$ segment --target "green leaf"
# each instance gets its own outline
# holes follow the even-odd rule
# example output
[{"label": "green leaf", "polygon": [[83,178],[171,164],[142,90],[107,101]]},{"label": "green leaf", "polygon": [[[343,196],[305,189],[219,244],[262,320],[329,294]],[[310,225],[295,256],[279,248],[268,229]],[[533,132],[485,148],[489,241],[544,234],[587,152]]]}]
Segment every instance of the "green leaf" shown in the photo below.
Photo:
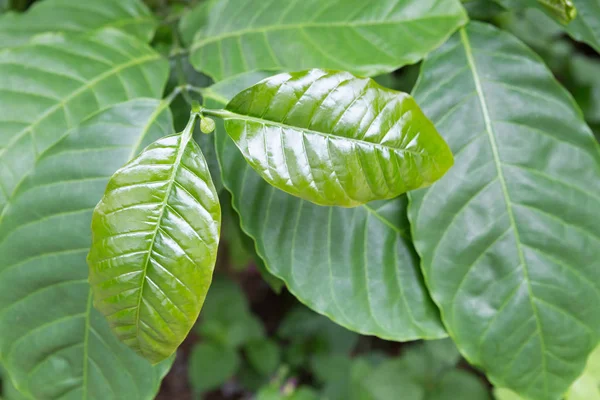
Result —
[{"label": "green leaf", "polygon": [[274,373],[278,366],[279,366],[281,357],[280,350],[276,342],[268,339],[254,340],[246,344],[245,348],[245,352],[249,362],[257,371],[263,375],[268,376]]},{"label": "green leaf", "polygon": [[188,374],[189,382],[196,393],[201,393],[215,389],[221,386],[234,376],[240,365],[241,361],[236,351],[228,347],[210,342],[206,342],[196,345],[193,349],[190,356]]},{"label": "green leaf", "polygon": [[557,399],[581,372],[587,356],[596,345],[600,326],[600,276],[600,225],[596,223],[600,200],[600,152],[574,101],[535,54],[512,36],[488,25],[472,23],[426,60],[414,95],[448,141],[457,162],[448,174],[428,189],[411,192],[409,214],[416,248],[422,257],[422,267],[431,294],[440,308],[445,326],[461,352],[472,364],[482,367],[495,385],[511,388],[530,399]]},{"label": "green leaf", "polygon": [[569,35],[576,40],[586,43],[592,47],[598,52],[600,52],[600,0],[573,0],[577,9],[577,17],[565,28]]},{"label": "green leaf", "polygon": [[123,31],[145,41],[149,41],[152,37],[157,24],[149,9],[139,0],[87,0],[85,4],[68,0],[46,0],[42,2],[36,2],[25,14],[9,13],[0,16],[0,48],[19,46],[28,42],[32,37],[41,33],[49,32],[75,34],[80,34],[101,29],[107,27],[112,27]]},{"label": "green leaf", "polygon": [[251,166],[272,185],[286,192],[318,204],[353,207],[375,200],[391,199],[409,190],[429,185],[443,175],[452,164],[452,155],[447,145],[410,96],[384,88],[369,78],[360,79],[348,73],[313,69],[305,72],[280,74],[262,81],[236,95],[223,110],[205,112],[225,119],[225,128]]},{"label": "green leaf", "polygon": [[600,400],[600,347],[597,347],[588,359],[586,367],[583,374],[577,379],[570,389],[567,396],[567,400]]},{"label": "green leaf", "polygon": [[191,62],[199,70],[208,74],[216,81],[245,72],[256,70],[298,70],[316,67],[345,70],[361,76],[371,76],[392,71],[404,65],[413,64],[444,42],[447,37],[468,20],[459,0],[381,0],[366,2],[362,0],[298,1],[266,1],[259,4],[243,0],[213,1],[206,5],[199,5],[181,27],[186,37],[190,36],[189,27],[195,25],[198,29],[191,47]]},{"label": "green leaf", "polygon": [[568,24],[576,18],[577,14],[577,10],[572,0],[494,0],[509,10],[520,10],[527,7],[532,7],[540,9],[546,12],[546,14],[563,24]]},{"label": "green leaf", "polygon": [[444,374],[427,396],[425,400],[490,400],[491,398],[489,391],[485,384],[484,380],[479,378],[475,375],[466,371],[457,369],[451,370]]},{"label": "green leaf", "polygon": [[125,398],[150,400],[154,398],[162,378],[170,366],[170,361],[154,367],[121,344],[110,330],[103,316],[93,309],[85,262],[91,239],[89,227],[93,208],[101,196],[110,175],[144,145],[173,130],[167,102],[151,99],[138,99],[110,107],[92,116],[54,145],[38,155],[34,169],[20,186],[0,226],[0,356],[16,387],[31,399],[78,398],[116,399]]},{"label": "green leaf", "polygon": [[320,353],[329,354],[349,354],[356,345],[358,339],[358,335],[333,323],[326,318],[309,310],[303,306],[298,306],[287,313],[280,325],[278,331],[278,335],[282,338],[294,341],[307,342],[311,341],[315,342],[317,349],[312,349],[312,353],[316,354]]},{"label": "green leaf", "polygon": [[240,287],[232,281],[223,277],[216,277],[212,284],[201,314],[201,318],[195,330],[205,338],[229,347],[236,348],[250,341],[262,339],[264,335],[264,329],[260,321],[249,310],[245,296]]},{"label": "green leaf", "polygon": [[83,37],[75,38],[62,35],[53,35],[26,45],[0,51],[0,149],[0,222],[9,210],[15,193],[24,179],[32,170],[40,154],[64,137],[67,132],[87,116],[101,109],[132,98],[161,96],[168,73],[168,64],[153,50],[138,40],[113,29],[108,29]]},{"label": "green leaf", "polygon": [[[342,326],[358,332],[400,341],[421,338],[440,338],[446,335],[439,320],[438,312],[425,289],[418,265],[418,258],[412,246],[406,214],[406,198],[375,202],[352,209],[321,207],[286,194],[270,186],[249,166],[227,134],[221,130],[217,130],[216,144],[225,186],[233,195],[233,206],[239,213],[243,230],[255,240],[258,253],[271,273],[285,281],[289,290],[304,303],[314,310],[329,317]],[[241,89],[239,82],[247,83],[247,77],[243,76],[214,85],[210,90],[214,98]]]},{"label": "green leaf", "polygon": [[88,258],[95,307],[106,317],[114,333],[126,344],[154,364],[170,356],[184,340],[197,318],[209,288],[216,259],[220,228],[220,208],[217,194],[201,151],[196,142],[191,137],[196,118],[195,114],[182,133],[161,138],[146,148],[136,157],[112,176],[102,199],[94,211],[92,222],[93,242]]}]

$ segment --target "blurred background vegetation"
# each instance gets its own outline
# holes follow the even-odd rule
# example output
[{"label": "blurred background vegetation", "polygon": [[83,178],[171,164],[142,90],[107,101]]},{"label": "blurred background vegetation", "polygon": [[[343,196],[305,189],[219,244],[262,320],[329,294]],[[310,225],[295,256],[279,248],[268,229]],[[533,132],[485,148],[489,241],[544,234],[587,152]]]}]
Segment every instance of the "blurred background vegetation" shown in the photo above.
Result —
[{"label": "blurred background vegetation", "polygon": [[[158,399],[165,400],[217,399],[300,400],[324,399],[335,400],[490,400],[518,400],[512,393],[494,391],[485,377],[464,361],[450,340],[404,343],[396,343],[356,334],[309,310],[288,293],[282,282],[268,274],[254,251],[253,241],[240,231],[236,215],[231,209],[227,193],[222,191],[223,235],[215,278],[197,325],[178,351],[173,368],[164,380]],[[538,53],[557,78],[571,93],[581,108],[596,137],[600,138],[600,56],[589,46],[574,41],[565,35],[559,24],[537,9],[507,10],[492,0],[462,0],[471,18],[490,22],[513,33]],[[178,34],[174,34],[178,19],[199,4],[201,0],[145,0],[163,22],[153,41],[153,46],[170,59],[178,75],[171,77],[169,91],[182,80],[199,87],[210,85],[210,79],[193,70],[187,61],[187,53],[178,46]],[[567,400],[600,400],[600,357],[596,351],[586,372],[571,391]],[[410,92],[419,75],[418,63],[375,78],[379,83],[393,89]],[[189,107],[181,96],[172,105],[177,130],[183,128],[189,116]],[[0,11],[24,11],[36,0],[0,0]],[[7,381],[3,381],[3,395],[12,400],[21,398]],[[206,136],[197,137],[206,155],[212,151]]]}]

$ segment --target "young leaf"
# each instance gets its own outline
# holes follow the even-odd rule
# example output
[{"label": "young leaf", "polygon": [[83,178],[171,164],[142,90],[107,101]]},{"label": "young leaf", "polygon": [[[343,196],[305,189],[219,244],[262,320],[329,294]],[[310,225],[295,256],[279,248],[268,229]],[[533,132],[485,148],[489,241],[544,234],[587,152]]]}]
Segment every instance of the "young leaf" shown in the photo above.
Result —
[{"label": "young leaf", "polygon": [[132,35],[144,41],[149,41],[152,37],[157,24],[149,9],[139,0],[88,0],[84,3],[79,3],[72,0],[46,0],[42,2],[37,2],[24,14],[8,13],[0,16],[0,48],[12,47],[22,45],[38,34],[46,32],[65,33],[83,33],[107,27],[113,27]]},{"label": "young leaf", "polygon": [[206,73],[217,81],[245,72],[262,69],[267,70],[298,70],[316,67],[346,70],[361,76],[371,76],[392,71],[404,65],[415,63],[441,44],[459,27],[468,20],[459,0],[374,0],[366,2],[362,0],[266,1],[259,3],[244,0],[214,1],[207,4],[200,4],[190,17],[182,20],[182,30],[186,37],[190,36],[190,26],[200,27],[191,46],[191,62],[199,70]]},{"label": "young leaf", "polygon": [[[305,304],[351,330],[399,341],[420,338],[440,338],[446,335],[439,320],[438,312],[424,286],[416,254],[412,246],[406,214],[406,197],[372,203],[351,209],[318,206],[282,192],[269,185],[250,167],[226,133],[218,128],[216,146],[225,186],[232,194],[233,206],[239,214],[243,230],[255,240],[257,251],[271,273],[284,280],[289,290]],[[214,85],[208,92],[211,99],[222,99],[225,103],[228,96],[247,86],[249,77],[260,79],[260,74],[252,73]]]},{"label": "young leaf", "polygon": [[8,208],[0,227],[0,355],[13,383],[30,399],[56,399],[61,398],[94,399],[121,398],[149,400],[154,398],[162,378],[170,366],[169,361],[154,367],[119,342],[110,330],[105,318],[93,308],[85,263],[91,239],[89,226],[93,209],[101,195],[111,174],[141,148],[155,139],[172,132],[172,122],[167,102],[151,99],[137,99],[108,108],[88,118],[59,142],[39,155],[34,168],[15,194],[13,206]]},{"label": "young leaf", "polygon": [[358,78],[348,73],[314,69],[308,71],[282,74],[266,79],[236,95],[222,111],[210,112],[225,119],[225,128],[251,166],[272,185],[286,192],[320,205],[332,205],[354,207],[374,200],[391,199],[409,190],[429,185],[443,175],[453,163],[452,155],[447,145],[410,96],[381,87],[374,80]]},{"label": "young leaf", "polygon": [[159,139],[112,176],[103,198],[95,209],[92,221],[93,243],[88,258],[95,307],[105,315],[115,334],[126,344],[153,363],[161,361],[173,353],[186,336],[197,318],[210,285],[218,247],[220,224],[220,208],[217,195],[205,161],[197,144],[191,137],[196,116],[192,116],[184,132]]},{"label": "young leaf", "polygon": [[448,174],[426,190],[411,192],[409,212],[416,247],[422,257],[422,267],[432,296],[440,308],[445,325],[465,357],[473,364],[482,367],[495,385],[511,388],[528,398],[544,400],[558,399],[583,369],[587,356],[597,343],[600,322],[600,234],[597,213],[600,208],[600,152],[575,103],[535,54],[515,38],[488,25],[472,23],[425,61],[415,97],[446,137],[455,154],[456,164]]}]

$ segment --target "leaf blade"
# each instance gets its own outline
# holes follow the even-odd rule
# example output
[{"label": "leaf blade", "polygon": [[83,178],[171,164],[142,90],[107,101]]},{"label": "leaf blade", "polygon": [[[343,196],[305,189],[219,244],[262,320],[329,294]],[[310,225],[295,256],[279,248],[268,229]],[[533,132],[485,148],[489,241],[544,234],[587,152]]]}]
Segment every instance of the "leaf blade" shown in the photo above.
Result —
[{"label": "leaf blade", "polygon": [[29,44],[0,52],[0,74],[5,77],[0,97],[0,127],[2,134],[0,138],[0,208],[5,214],[15,193],[35,164],[39,155],[49,148],[86,117],[102,108],[136,97],[161,97],[169,66],[157,53],[144,44],[118,31],[110,29],[95,33],[87,37],[75,38],[57,35],[42,42]]},{"label": "leaf blade", "polygon": [[90,240],[89,225],[92,210],[110,175],[137,147],[165,134],[165,130],[172,129],[172,122],[167,103],[152,99],[137,99],[107,108],[90,117],[42,155],[19,191],[1,226],[0,254],[4,260],[0,267],[0,285],[3,294],[0,300],[0,353],[3,365],[20,391],[30,398],[55,398],[67,395],[84,398],[115,398],[122,396],[145,399],[153,398],[170,365],[170,360],[153,368],[120,343],[110,331],[105,319],[91,305],[91,295],[84,266]]},{"label": "leaf blade", "polygon": [[[572,98],[554,80],[551,74],[531,51],[511,36],[483,24],[473,23],[455,36],[425,63],[415,96],[445,135],[455,154],[457,164],[447,175],[427,190],[412,192],[409,216],[429,289],[442,312],[443,321],[465,357],[486,370],[491,381],[500,386],[508,386],[531,398],[552,399],[563,393],[578,374],[597,339],[598,328],[596,312],[585,305],[596,301],[600,294],[594,272],[594,230],[585,219],[598,200],[597,176],[599,172],[597,146]],[[569,324],[568,335],[578,345],[563,349],[561,335],[567,335],[559,321]],[[579,255],[565,249],[582,247],[572,240],[581,240],[591,246]],[[567,297],[554,288],[566,285],[580,295]],[[461,69],[441,86],[438,80],[448,74],[448,68]],[[563,232],[560,243],[551,233]],[[504,65],[504,70],[492,69],[490,65]],[[457,242],[458,235],[467,239]],[[568,165],[563,160],[575,160]]]},{"label": "leaf blade", "polygon": [[[260,7],[240,0],[225,2],[212,1],[209,5],[201,5],[193,12],[194,16],[182,21],[182,29],[188,38],[193,19],[200,28],[191,47],[191,62],[197,69],[206,73],[217,81],[245,72],[256,70],[300,70],[314,67],[346,70],[361,76],[371,76],[394,70],[404,65],[414,63],[442,43],[454,31],[466,22],[466,15],[459,1],[449,0],[439,1],[427,0],[398,2],[381,0],[369,3],[369,7],[359,0],[339,0],[331,2],[266,2]],[[389,36],[399,39],[392,42],[386,41]],[[431,20],[437,21],[433,26]]]},{"label": "leaf blade", "polygon": [[93,242],[88,258],[90,269],[90,282],[94,295],[94,304],[107,318],[115,334],[126,344],[154,364],[168,358],[185,338],[198,316],[210,284],[218,247],[220,224],[220,208],[217,194],[211,179],[208,167],[196,142],[191,137],[195,115],[182,133],[161,138],[149,146],[111,177],[104,196],[94,211],[92,222]]},{"label": "leaf blade", "polygon": [[[302,302],[312,309],[348,329],[362,333],[399,341],[421,338],[441,338],[447,336],[439,320],[438,312],[426,292],[418,266],[418,260],[409,238],[409,228],[405,213],[406,197],[377,202],[351,209],[320,207],[277,190],[265,182],[245,161],[233,142],[221,128],[217,128],[216,145],[224,185],[232,194],[232,205],[240,216],[242,230],[255,241],[257,252],[270,272],[285,282],[289,290]],[[256,81],[266,76],[259,73],[251,73],[214,85],[209,91],[213,100],[223,99],[223,103],[241,88],[247,86],[250,75]],[[369,258],[355,254],[366,245],[369,250]],[[305,207],[304,212],[313,218],[297,219],[300,207]],[[310,252],[292,249],[302,242]],[[322,221],[329,221],[331,216],[331,226],[325,229]],[[372,278],[373,284],[366,284],[365,276]],[[328,254],[338,257],[330,264]],[[350,227],[358,226],[356,236]],[[321,271],[329,272],[324,276]]]},{"label": "leaf blade", "polygon": [[111,0],[93,0],[86,2],[85,7],[79,7],[76,3],[66,0],[51,0],[34,4],[28,11],[22,14],[8,13],[0,16],[0,48],[6,48],[24,45],[36,35],[49,32],[74,34],[81,34],[110,27],[121,30],[147,42],[151,39],[157,24],[149,9],[141,2],[137,0],[127,0],[123,1]]},{"label": "leaf blade", "polygon": [[280,74],[262,81],[236,95],[227,105],[224,111],[213,113],[225,119],[225,128],[251,166],[270,184],[286,192],[318,204],[352,207],[376,200],[390,199],[413,189],[426,186],[441,177],[452,164],[452,154],[446,144],[409,95],[383,88],[370,79],[359,79],[348,73],[313,69],[308,71]]}]

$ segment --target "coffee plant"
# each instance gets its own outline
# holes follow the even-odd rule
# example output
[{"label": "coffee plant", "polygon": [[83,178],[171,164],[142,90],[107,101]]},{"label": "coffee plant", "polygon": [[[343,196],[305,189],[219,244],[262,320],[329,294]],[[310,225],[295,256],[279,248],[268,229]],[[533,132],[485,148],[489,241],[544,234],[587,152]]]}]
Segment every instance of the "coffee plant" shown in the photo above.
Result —
[{"label": "coffee plant", "polygon": [[[458,368],[460,356],[488,377],[497,399],[600,399],[597,347],[600,335],[600,147],[593,132],[600,131],[600,0],[264,0],[144,1],[137,0],[0,1],[0,144],[0,356],[7,399],[154,399],[179,347],[195,325],[202,341],[190,355],[190,381],[197,394],[215,388],[241,370],[273,379],[270,385],[255,388],[258,398],[401,399],[484,399],[490,392],[465,366]],[[250,245],[263,278],[278,292],[283,287],[315,313],[283,324],[277,340],[269,338],[243,302],[226,303],[235,290],[211,284],[220,249],[222,211],[231,207],[227,221]],[[296,363],[310,366],[323,394],[304,386],[294,393],[285,384],[289,370],[280,366],[287,340],[300,349],[316,336],[332,346],[347,333],[351,346]],[[350,357],[357,333],[396,342],[427,340],[396,358],[374,359]],[[399,74],[420,62],[416,84],[396,83]],[[289,327],[315,323],[321,328],[299,336]],[[202,310],[208,292],[222,299]]]}]

